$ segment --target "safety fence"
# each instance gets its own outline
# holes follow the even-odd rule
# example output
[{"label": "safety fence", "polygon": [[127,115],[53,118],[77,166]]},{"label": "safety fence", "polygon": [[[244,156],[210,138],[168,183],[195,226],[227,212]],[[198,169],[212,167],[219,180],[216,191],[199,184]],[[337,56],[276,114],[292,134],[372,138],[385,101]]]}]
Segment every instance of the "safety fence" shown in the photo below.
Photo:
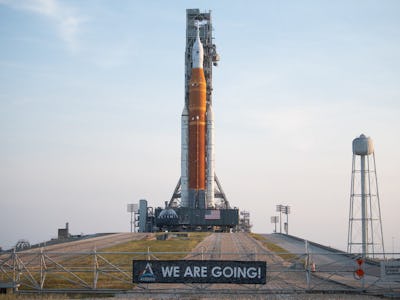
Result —
[{"label": "safety fence", "polygon": [[[364,293],[376,295],[383,295],[400,296],[399,260],[387,260],[383,262],[362,260],[361,256],[327,252],[315,253],[266,253],[248,252],[240,254],[203,251],[197,252],[154,252],[149,250],[141,252],[99,252],[95,250],[88,252],[48,252],[43,249],[39,250],[7,253],[0,254],[0,282],[11,282],[19,292],[50,292],[71,293],[76,292],[83,293],[151,293],[175,290],[181,293],[185,292],[228,293],[250,293],[254,294],[275,293]],[[266,272],[266,284],[185,284],[133,283],[133,261],[142,260],[225,260],[248,261],[265,261],[267,265]]]}]

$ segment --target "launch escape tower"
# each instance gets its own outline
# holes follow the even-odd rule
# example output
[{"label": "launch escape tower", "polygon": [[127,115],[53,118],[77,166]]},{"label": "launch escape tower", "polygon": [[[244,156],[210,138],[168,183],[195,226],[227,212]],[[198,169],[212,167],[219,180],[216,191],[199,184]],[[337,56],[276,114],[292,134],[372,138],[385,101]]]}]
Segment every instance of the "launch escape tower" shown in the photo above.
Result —
[{"label": "launch escape tower", "polygon": [[353,151],[352,166],[350,204],[347,253],[360,253],[364,257],[371,257],[373,258],[384,257],[384,244],[380,205],[376,169],[374,148],[372,139],[362,134],[354,140],[352,146]]},{"label": "launch escape tower", "polygon": [[[212,111],[212,67],[218,65],[219,57],[216,51],[216,47],[213,43],[212,31],[213,31],[211,16],[211,11],[207,12],[201,13],[199,9],[187,9],[186,14],[186,38],[185,61],[185,97],[184,110],[182,116],[182,138],[181,176],[170,200],[168,206],[171,207],[177,207],[206,208],[211,203],[215,204],[213,208],[229,209],[230,205],[214,170],[214,121]],[[193,47],[196,41],[197,33],[199,29],[199,35],[204,51],[203,64],[203,68],[206,85],[207,126],[206,137],[206,158],[206,172],[205,176],[206,180],[206,194],[201,204],[195,203],[189,198],[187,156],[188,151],[187,147],[188,133],[188,119],[183,118],[188,114],[186,109],[189,107],[190,83],[193,65],[192,54]]]}]

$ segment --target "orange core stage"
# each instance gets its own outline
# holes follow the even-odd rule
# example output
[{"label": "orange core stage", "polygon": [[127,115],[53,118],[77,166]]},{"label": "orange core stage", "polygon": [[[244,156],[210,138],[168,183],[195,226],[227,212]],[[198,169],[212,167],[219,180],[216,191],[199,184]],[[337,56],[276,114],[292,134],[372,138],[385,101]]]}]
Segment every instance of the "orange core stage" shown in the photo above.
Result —
[{"label": "orange core stage", "polygon": [[205,172],[205,166],[206,148],[205,144],[206,126],[206,83],[203,68],[193,68],[190,82],[189,95],[189,153],[188,157],[189,163],[189,189],[200,190],[205,190],[205,183],[206,179]]}]

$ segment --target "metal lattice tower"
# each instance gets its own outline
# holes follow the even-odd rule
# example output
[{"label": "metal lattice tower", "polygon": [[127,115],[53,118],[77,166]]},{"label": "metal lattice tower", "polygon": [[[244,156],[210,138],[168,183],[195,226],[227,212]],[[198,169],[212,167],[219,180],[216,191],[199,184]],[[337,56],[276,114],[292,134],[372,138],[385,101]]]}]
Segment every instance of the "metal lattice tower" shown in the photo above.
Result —
[{"label": "metal lattice tower", "polygon": [[[207,105],[212,105],[212,93],[213,89],[212,82],[212,67],[218,65],[219,57],[216,50],[216,46],[213,42],[213,38],[212,34],[213,30],[211,14],[211,11],[201,13],[199,9],[186,9],[186,38],[185,61],[185,103],[187,107],[189,103],[189,85],[192,67],[192,50],[196,37],[196,28],[195,23],[199,24],[200,33],[199,34],[204,50],[204,57],[203,68],[207,86]],[[217,208],[231,208],[229,203],[218,178],[215,173],[214,177],[215,185],[214,195],[216,202]],[[179,179],[171,198],[169,204],[170,207],[180,206],[181,194],[181,180]]]},{"label": "metal lattice tower", "polygon": [[371,257],[373,258],[384,257],[384,244],[380,205],[374,148],[372,139],[362,134],[358,138],[354,139],[352,147],[353,148],[351,186],[349,219],[347,252],[362,254],[363,257]]}]

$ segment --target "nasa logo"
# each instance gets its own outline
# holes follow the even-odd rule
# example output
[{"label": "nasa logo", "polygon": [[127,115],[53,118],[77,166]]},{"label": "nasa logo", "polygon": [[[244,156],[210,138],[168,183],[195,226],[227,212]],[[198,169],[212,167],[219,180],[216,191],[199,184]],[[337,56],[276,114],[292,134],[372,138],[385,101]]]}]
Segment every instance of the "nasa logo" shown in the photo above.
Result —
[{"label": "nasa logo", "polygon": [[152,269],[150,263],[147,263],[145,268],[141,273],[139,277],[139,281],[142,282],[155,282],[156,280],[156,278]]}]

